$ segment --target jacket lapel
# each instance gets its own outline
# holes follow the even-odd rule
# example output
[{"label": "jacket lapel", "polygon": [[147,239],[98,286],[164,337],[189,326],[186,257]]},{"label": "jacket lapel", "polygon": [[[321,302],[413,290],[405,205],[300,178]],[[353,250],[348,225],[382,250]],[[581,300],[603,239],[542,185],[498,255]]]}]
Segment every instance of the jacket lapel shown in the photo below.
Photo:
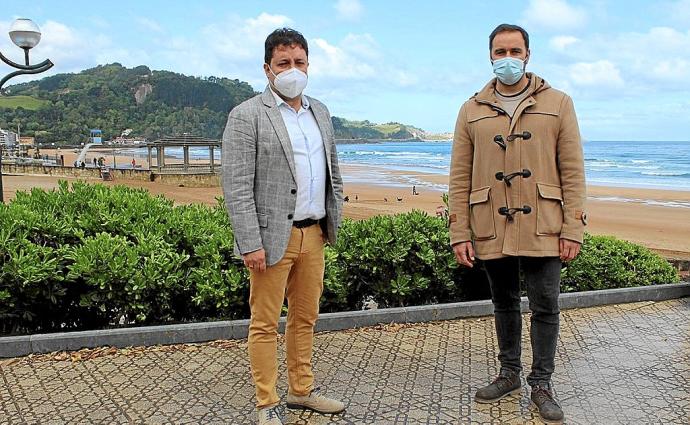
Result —
[{"label": "jacket lapel", "polygon": [[267,107],[266,112],[277,135],[283,149],[289,165],[290,170],[295,181],[297,181],[297,177],[295,169],[294,156],[290,139],[280,111],[277,106],[275,99],[268,86],[262,95],[263,104]]},{"label": "jacket lapel", "polygon": [[330,174],[331,168],[331,160],[332,142],[330,134],[327,129],[329,128],[330,120],[330,116],[322,106],[312,98],[308,98],[312,110],[321,134],[326,156],[327,166]]}]

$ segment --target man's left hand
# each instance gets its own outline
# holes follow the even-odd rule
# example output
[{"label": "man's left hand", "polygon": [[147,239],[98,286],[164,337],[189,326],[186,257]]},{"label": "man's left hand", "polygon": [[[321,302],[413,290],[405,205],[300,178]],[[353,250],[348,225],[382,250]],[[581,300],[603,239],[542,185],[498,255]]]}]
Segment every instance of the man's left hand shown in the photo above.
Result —
[{"label": "man's left hand", "polygon": [[577,257],[579,253],[581,248],[581,243],[577,242],[566,239],[560,239],[560,259],[567,262],[572,260]]}]

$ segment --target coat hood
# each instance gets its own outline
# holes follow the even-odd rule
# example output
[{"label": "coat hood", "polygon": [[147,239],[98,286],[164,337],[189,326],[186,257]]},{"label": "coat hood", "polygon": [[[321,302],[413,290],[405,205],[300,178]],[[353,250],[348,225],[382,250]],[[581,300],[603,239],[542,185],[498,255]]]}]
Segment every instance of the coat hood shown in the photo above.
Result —
[{"label": "coat hood", "polygon": [[[487,103],[492,104],[498,102],[495,94],[497,78],[494,78],[486,84],[479,92],[474,95],[475,101],[482,103]],[[551,87],[546,80],[533,73],[529,72],[526,74],[529,80],[527,96],[531,96],[535,94],[550,88]]]}]

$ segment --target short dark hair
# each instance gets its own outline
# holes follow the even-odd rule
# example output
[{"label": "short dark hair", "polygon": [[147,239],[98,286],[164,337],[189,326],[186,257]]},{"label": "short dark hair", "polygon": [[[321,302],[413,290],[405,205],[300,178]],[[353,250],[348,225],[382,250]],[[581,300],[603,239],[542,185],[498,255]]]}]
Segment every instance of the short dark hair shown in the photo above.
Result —
[{"label": "short dark hair", "polygon": [[517,31],[521,33],[524,41],[526,49],[529,49],[529,36],[526,30],[518,25],[508,24],[504,23],[497,26],[491,33],[489,37],[489,48],[491,52],[493,41],[496,35],[502,32]]},{"label": "short dark hair", "polygon": [[303,35],[299,32],[290,28],[279,28],[272,32],[265,40],[265,58],[264,56],[265,63],[269,64],[272,59],[274,49],[278,46],[285,45],[290,46],[295,44],[303,48],[308,56],[308,45],[306,40]]}]

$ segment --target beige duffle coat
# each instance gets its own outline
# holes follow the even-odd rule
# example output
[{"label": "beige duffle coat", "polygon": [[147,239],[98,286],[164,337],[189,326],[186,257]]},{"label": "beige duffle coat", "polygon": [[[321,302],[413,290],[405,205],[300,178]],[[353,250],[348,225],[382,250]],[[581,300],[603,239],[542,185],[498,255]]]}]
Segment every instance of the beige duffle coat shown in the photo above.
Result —
[{"label": "beige duffle coat", "polygon": [[486,260],[509,256],[529,256],[536,257],[559,256],[559,238],[582,242],[586,217],[584,210],[586,194],[583,154],[579,130],[572,100],[568,95],[549,86],[547,82],[535,74],[527,73],[530,79],[527,97],[519,105],[512,118],[503,111],[495,95],[495,79],[463,104],[457,119],[453,142],[449,184],[450,244],[473,240],[477,258]]}]

